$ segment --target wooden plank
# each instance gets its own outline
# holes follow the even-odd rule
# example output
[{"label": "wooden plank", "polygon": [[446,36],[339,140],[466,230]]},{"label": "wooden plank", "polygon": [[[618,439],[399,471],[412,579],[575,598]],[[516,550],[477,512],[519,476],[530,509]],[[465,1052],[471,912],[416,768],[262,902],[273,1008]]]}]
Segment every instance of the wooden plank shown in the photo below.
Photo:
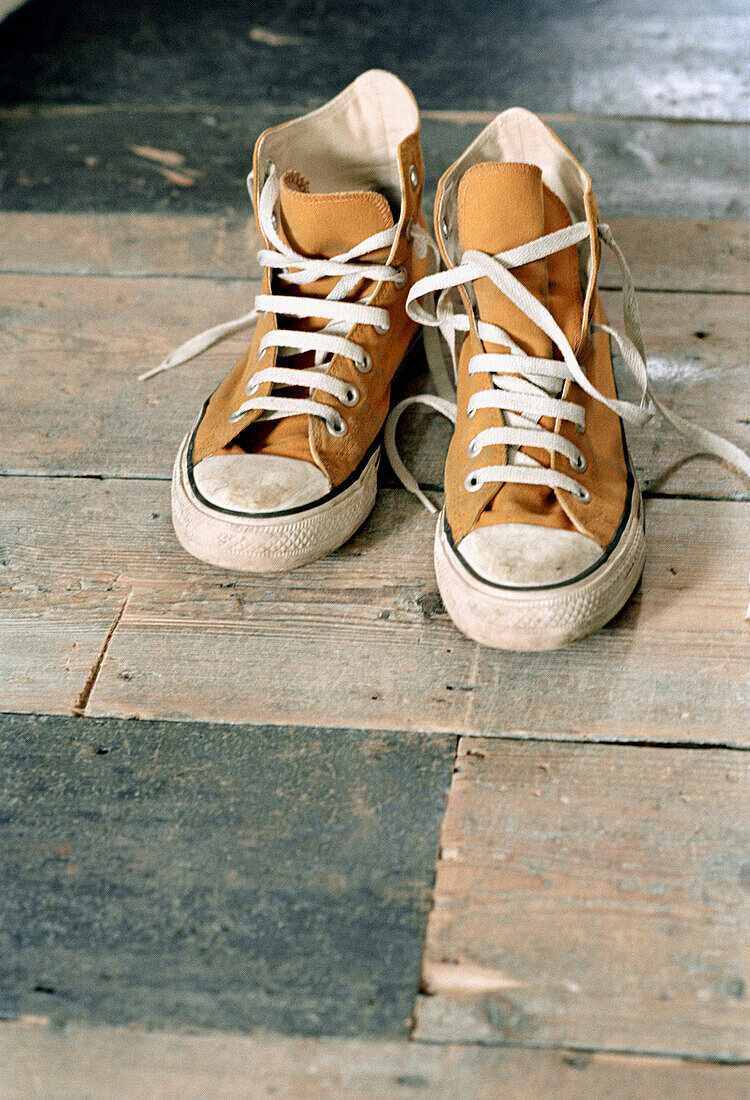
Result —
[{"label": "wooden plank", "polygon": [[[35,583],[28,576],[25,580],[26,592],[20,597],[6,588],[5,569],[0,574],[0,663],[3,678],[0,693],[0,709],[71,713],[85,705],[91,675],[120,614],[124,600],[120,596],[119,603],[100,593],[54,594],[45,608],[40,599],[29,606],[27,589]],[[86,585],[86,578],[81,578],[82,587]]]},{"label": "wooden plank", "polygon": [[390,7],[363,28],[361,14],[344,0],[334,0],[313,13],[299,2],[282,8],[263,5],[250,16],[228,4],[203,20],[189,4],[181,8],[123,9],[117,21],[102,21],[96,3],[79,3],[75,25],[39,21],[33,8],[19,12],[7,26],[0,48],[0,97],[5,102],[156,103],[175,99],[190,105],[237,103],[248,113],[264,102],[318,104],[328,99],[373,62],[400,72],[424,107],[500,108],[509,103],[524,103],[536,110],[746,120],[746,12],[740,0],[726,0],[708,9],[698,0],[665,0],[658,8],[647,0],[612,0],[591,12],[587,6],[530,1],[522,6],[502,4],[457,10],[447,5],[427,11],[415,2]]},{"label": "wooden plank", "polygon": [[417,1009],[416,1037],[433,1041],[505,1042],[689,1054],[734,1060],[750,1057],[750,1011],[746,992],[750,906],[747,862],[750,761],[744,753],[541,743],[511,743],[472,738],[461,741],[441,837],[441,856],[423,966],[423,989]]},{"label": "wooden plank", "polygon": [[[750,244],[749,223],[745,220],[695,221],[629,217],[611,219],[610,224],[616,239],[625,253],[637,290],[744,292],[750,291]],[[619,270],[610,250],[604,249],[600,286],[615,289],[622,286]]]},{"label": "wooden plank", "polygon": [[[333,558],[284,579],[220,577],[210,570],[210,588],[185,586],[184,554],[177,565],[177,584],[136,593],[111,643],[91,699],[91,713],[214,717],[278,721],[297,720],[302,713],[318,724],[341,721],[354,726],[401,727],[527,736],[541,732],[555,736],[747,744],[750,695],[747,642],[746,505],[655,500],[647,510],[651,554],[642,589],[609,628],[572,648],[532,658],[478,648],[457,632],[442,609],[432,575],[432,519],[396,491],[384,491],[380,507],[363,532]],[[290,668],[305,668],[315,652],[315,679],[290,689]],[[214,653],[226,673],[226,687],[216,692],[215,664],[206,654]],[[552,692],[539,692],[540,682],[556,686]]]},{"label": "wooden plank", "polygon": [[260,277],[256,256],[260,241],[254,221],[249,217],[200,214],[78,213],[35,213],[1,212],[0,217],[0,271],[33,274],[188,276],[214,279]]},{"label": "wooden plank", "polygon": [[[253,145],[261,130],[296,116],[302,108],[255,104],[251,107],[128,106],[120,108],[70,106],[0,108],[0,124],[3,128],[3,171],[0,177],[0,207],[7,211],[189,213],[244,218],[250,210],[245,181],[251,162]],[[592,175],[603,217],[704,218],[739,218],[750,214],[750,196],[746,126],[597,117],[589,105],[583,114],[547,115],[546,119]],[[439,177],[464,150],[495,112],[455,110],[424,113],[422,139],[427,171],[426,190],[431,204]],[[178,186],[163,175],[159,166],[132,152],[134,146],[150,146],[180,154],[195,180],[190,186]],[[502,103],[527,102],[515,94]]]},{"label": "wooden plank", "polygon": [[[432,559],[433,519],[402,491],[383,489],[373,515],[355,538],[335,554],[302,570],[275,577],[233,574],[206,566],[183,553],[171,530],[168,486],[161,482],[24,478],[0,478],[1,540],[11,565],[16,600],[26,599],[28,621],[44,612],[54,591],[81,592],[82,609],[70,613],[77,622],[85,621],[86,590],[93,578],[127,604],[90,693],[89,712],[102,715],[312,724],[572,738],[748,744],[747,574],[745,565],[748,504],[657,499],[647,502],[649,554],[643,586],[612,625],[584,642],[552,654],[524,655],[481,650],[455,630],[436,592]],[[53,673],[38,657],[29,634],[25,693],[13,705],[35,711],[38,689]]]},{"label": "wooden plank", "polygon": [[280,727],[225,727],[6,714],[0,718],[3,859],[0,868],[0,981],[4,1016],[44,1015],[60,1027],[70,1021],[178,1029],[193,1026],[234,1030],[268,1029],[299,1034],[406,1036],[416,991],[440,825],[455,752],[454,736]]},{"label": "wooden plank", "polygon": [[[5,320],[0,336],[0,382],[4,397],[0,411],[0,472],[169,477],[179,441],[192,424],[205,399],[247,345],[241,333],[199,359],[142,385],[136,375],[195,332],[248,310],[257,285],[236,280],[206,283],[200,280],[103,277],[0,276]],[[640,298],[656,391],[676,410],[742,444],[750,445],[745,331],[750,308],[746,296],[702,294],[665,295],[647,292]],[[679,467],[691,452],[674,431],[656,420],[644,430],[629,432],[635,464],[645,486],[676,494],[747,497],[746,486],[736,474],[704,459]],[[449,426],[417,412],[403,424],[406,458],[424,484],[441,484]],[[420,351],[402,372],[398,393],[424,389],[428,382]],[[619,301],[608,294],[607,304],[616,323]]]},{"label": "wooden plank", "polygon": [[205,399],[250,342],[240,334],[221,344],[191,364],[145,384],[137,382],[138,374],[159,361],[173,348],[198,331],[249,311],[259,284],[237,281],[211,283],[193,280],[58,278],[9,276],[2,285],[4,326],[0,335],[0,376],[3,395],[0,428],[8,447],[0,458],[1,472],[169,476],[179,441],[194,421]]},{"label": "wooden plank", "polygon": [[0,1060],[5,1067],[5,1082],[0,1084],[0,1100],[80,1100],[82,1095],[96,1096],[97,1100],[120,1100],[124,1095],[153,1100],[243,1100],[249,1096],[274,1096],[286,1100],[402,1100],[429,1096],[433,1100],[495,1100],[499,1093],[507,1100],[554,1096],[564,1100],[666,1100],[693,1100],[697,1096],[721,1096],[726,1100],[744,1100],[750,1083],[748,1067],[685,1062],[677,1059],[496,1048],[334,1038],[301,1038],[278,1035],[252,1036],[145,1032],[132,1029],[56,1029],[32,1020],[0,1026]]},{"label": "wooden plank", "polygon": [[[22,505],[26,484],[14,486],[0,478],[0,493],[10,505],[0,522],[0,710],[46,710],[71,712],[86,704],[91,674],[123,609],[127,592],[117,588],[114,577],[104,575],[90,555],[79,555],[71,545],[67,568],[55,569],[55,552],[49,544],[40,559],[38,553],[37,519]],[[66,506],[76,510],[81,520],[78,495],[72,494]],[[47,517],[53,526],[56,521],[54,512]]]},{"label": "wooden plank", "polygon": [[[34,274],[175,275],[217,279],[261,276],[255,255],[261,243],[253,219],[218,215],[7,213],[0,212],[0,272]],[[695,221],[629,217],[611,220],[612,231],[626,254],[637,289],[709,292],[750,292],[748,222],[744,220]],[[622,286],[617,265],[605,249],[601,286],[612,289]]]}]

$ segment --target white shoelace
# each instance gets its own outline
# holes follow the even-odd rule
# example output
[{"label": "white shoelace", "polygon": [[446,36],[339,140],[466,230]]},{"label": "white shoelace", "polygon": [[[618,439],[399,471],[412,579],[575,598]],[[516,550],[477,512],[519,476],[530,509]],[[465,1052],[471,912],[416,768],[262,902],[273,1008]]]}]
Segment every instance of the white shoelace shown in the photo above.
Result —
[{"label": "white shoelace", "polygon": [[[213,327],[182,344],[157,367],[139,376],[142,381],[190,360],[223,339],[255,324],[261,314],[329,320],[318,332],[278,329],[263,335],[258,348],[259,361],[269,348],[277,348],[277,363],[254,373],[245,390],[249,396],[228,418],[235,423],[251,410],[261,410],[261,419],[269,420],[302,413],[322,418],[332,435],[344,435],[348,429],[345,419],[333,406],[311,399],[284,395],[283,388],[296,387],[327,392],[345,406],[357,405],[360,395],[356,387],[325,372],[331,356],[339,354],[351,360],[363,375],[373,368],[369,352],[343,335],[357,324],[372,325],[378,333],[386,333],[391,325],[388,310],[357,301],[346,301],[366,280],[373,283],[390,282],[403,287],[406,276],[405,268],[360,260],[362,256],[392,247],[397,231],[396,225],[373,235],[346,252],[327,259],[315,259],[299,254],[278,236],[276,208],[281,188],[275,167],[271,166],[259,199],[259,222],[264,235],[273,247],[261,249],[257,255],[261,265],[278,271],[278,278],[289,284],[304,285],[324,277],[338,277],[336,285],[325,298],[261,293],[255,297],[253,310],[240,317]],[[426,256],[428,247],[436,251],[432,238],[414,222],[409,228],[417,255]],[[307,368],[284,366],[278,361],[314,350],[314,366]],[[265,382],[282,388],[282,392],[271,391],[267,396],[252,396]],[[251,178],[247,181],[252,198]]]},{"label": "white shoelace", "polygon": [[[492,386],[471,396],[466,412],[470,418],[477,408],[496,408],[503,413],[504,426],[482,430],[469,442],[469,457],[476,457],[483,448],[500,443],[508,448],[506,465],[481,467],[467,478],[466,488],[474,492],[487,483],[508,481],[562,488],[586,501],[588,493],[573,477],[543,466],[518,450],[522,447],[535,447],[566,456],[574,469],[583,470],[584,454],[559,433],[538,426],[542,416],[565,419],[585,431],[584,408],[559,398],[566,380],[573,380],[587,393],[618,414],[624,421],[643,426],[657,410],[699,451],[716,455],[750,478],[750,458],[739,447],[677,415],[656,398],[649,383],[638,308],[629,267],[607,224],[598,226],[601,239],[615,252],[623,278],[623,315],[627,336],[606,325],[591,324],[591,332],[605,332],[616,341],[624,361],[640,391],[640,403],[608,398],[591,384],[580,366],[571,345],[550,312],[523,285],[509,270],[543,258],[589,237],[588,223],[582,222],[494,257],[476,250],[466,250],[458,267],[419,280],[410,291],[406,305],[411,318],[441,331],[450,348],[455,373],[457,369],[456,335],[469,331],[469,317],[453,311],[450,290],[486,276],[550,338],[562,355],[562,360],[528,356],[501,327],[479,320],[476,325],[479,338],[511,348],[509,354],[479,353],[469,360],[469,374],[490,373]],[[456,422],[456,404],[427,394],[408,398],[391,411],[386,439],[389,458],[403,484],[432,512],[437,511],[402,464],[395,446],[395,429],[401,413],[414,402],[424,403]],[[419,300],[438,291],[440,295],[433,312],[426,310]]]}]

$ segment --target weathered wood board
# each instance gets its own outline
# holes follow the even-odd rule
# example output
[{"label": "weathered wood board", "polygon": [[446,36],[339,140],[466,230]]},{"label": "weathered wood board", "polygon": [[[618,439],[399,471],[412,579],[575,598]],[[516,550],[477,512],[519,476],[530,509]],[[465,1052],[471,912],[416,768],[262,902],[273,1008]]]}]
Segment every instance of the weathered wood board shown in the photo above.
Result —
[{"label": "weathered wood board", "polygon": [[749,833],[750,761],[746,753],[533,743],[521,744],[474,738],[461,740],[441,836],[441,855],[423,965],[423,991],[417,1010],[416,1037],[433,1041],[503,1042],[687,1054],[732,1060],[750,1057],[750,1012],[747,995],[750,903]]},{"label": "weathered wood board", "polygon": [[276,727],[228,727],[95,721],[82,718],[0,715],[0,982],[3,1016],[45,1015],[61,1026],[70,1020],[176,1028],[191,1026],[244,1030],[260,1027],[297,1034],[406,1035],[417,987],[424,929],[431,896],[438,834],[455,751],[455,737]]},{"label": "weathered wood board", "polygon": [[[0,408],[0,472],[169,477],[178,445],[210,393],[249,342],[241,333],[192,362],[143,384],[136,376],[196,332],[249,310],[257,284],[234,280],[210,282],[184,278],[149,278],[0,275],[2,329],[0,333],[0,383],[5,397]],[[719,294],[665,294],[646,292],[639,295],[655,391],[675,409],[741,444],[750,445],[750,391],[747,384],[746,330],[749,305],[747,296]],[[747,497],[747,487],[738,476],[703,458],[677,469],[691,451],[673,430],[656,419],[646,429],[629,433],[634,461],[646,487],[677,494]],[[441,485],[448,434],[447,425],[418,413],[403,424],[407,459],[423,483]],[[399,393],[422,389],[428,382],[421,350],[409,359],[396,386]],[[619,294],[604,295],[614,323],[618,324]]]},{"label": "weathered wood board", "polygon": [[565,1100],[655,1100],[694,1100],[698,1096],[745,1100],[750,1082],[748,1067],[688,1062],[679,1059],[418,1043],[334,1038],[309,1039],[269,1034],[254,1036],[208,1033],[145,1032],[132,1029],[58,1029],[32,1020],[0,1026],[0,1061],[5,1067],[5,1081],[0,1083],[0,1100],[80,1100],[83,1094],[101,1100],[121,1100],[124,1095],[151,1100],[245,1100],[271,1096],[281,1100],[454,1100],[458,1095],[467,1100],[526,1100],[551,1096]]},{"label": "weathered wood board", "polygon": [[[747,506],[742,504],[655,501],[646,509],[651,552],[642,586],[621,614],[601,632],[566,650],[536,655],[501,653],[475,646],[453,627],[437,596],[432,569],[432,519],[399,492],[385,490],[378,509],[361,533],[332,558],[284,579],[243,579],[207,571],[209,589],[184,583],[186,555],[178,555],[177,584],[169,590],[147,587],[133,596],[110,645],[90,701],[91,713],[294,722],[302,712],[316,725],[335,721],[362,727],[397,727],[525,736],[541,733],[567,738],[749,744],[750,665],[747,621]],[[316,676],[291,690],[287,669],[313,665]],[[215,679],[217,662],[225,669],[225,683],[217,693]]]},{"label": "weathered wood board", "polygon": [[[35,274],[186,276],[210,279],[260,277],[256,256],[261,243],[254,220],[249,216],[144,214],[131,213],[91,214],[0,212],[0,273]],[[750,224],[744,219],[712,221],[627,217],[611,219],[610,225],[627,258],[636,287],[641,290],[750,293]],[[622,286],[619,270],[608,249],[604,251],[600,286],[611,289]]]},{"label": "weathered wood board", "polygon": [[181,550],[171,529],[168,486],[160,481],[0,477],[0,524],[5,561],[4,582],[12,624],[24,615],[15,651],[0,653],[15,708],[36,711],[38,693],[51,683],[45,706],[63,712],[84,684],[54,695],[60,671],[37,653],[38,630],[48,631],[48,607],[65,598],[70,616],[59,626],[60,638],[86,636],[92,600],[111,599],[112,618],[123,612],[90,691],[89,712],[104,715],[266,722],[306,721],[315,724],[593,739],[658,740],[747,745],[749,675],[746,571],[747,503],[651,499],[646,508],[649,554],[642,588],[609,627],[579,644],[552,654],[510,654],[478,648],[452,626],[437,595],[432,560],[433,519],[402,491],[383,489],[372,517],[343,549],[306,569],[271,577],[235,574],[205,566]]}]

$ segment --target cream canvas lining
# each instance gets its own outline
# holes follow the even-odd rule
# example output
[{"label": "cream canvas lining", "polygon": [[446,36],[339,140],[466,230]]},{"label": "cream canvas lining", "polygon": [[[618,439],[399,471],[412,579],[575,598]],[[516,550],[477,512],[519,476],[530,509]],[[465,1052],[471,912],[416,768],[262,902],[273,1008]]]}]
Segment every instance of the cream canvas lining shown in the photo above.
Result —
[{"label": "cream canvas lining", "polygon": [[261,177],[257,182],[262,187],[265,166],[269,160],[275,164],[280,176],[288,169],[295,169],[314,182],[315,191],[328,192],[358,189],[401,193],[397,153],[399,143],[419,129],[419,115],[416,102],[407,87],[395,76],[380,70],[370,70],[362,75],[328,104],[306,115],[267,132],[258,141],[257,162]]}]

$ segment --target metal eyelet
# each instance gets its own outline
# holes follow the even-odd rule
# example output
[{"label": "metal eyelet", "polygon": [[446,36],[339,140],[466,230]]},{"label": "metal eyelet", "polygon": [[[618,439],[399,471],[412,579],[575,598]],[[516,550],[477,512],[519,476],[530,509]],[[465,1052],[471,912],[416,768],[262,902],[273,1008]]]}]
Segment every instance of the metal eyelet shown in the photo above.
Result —
[{"label": "metal eyelet", "polygon": [[411,241],[413,237],[413,221],[414,220],[410,219],[407,224],[405,230],[405,238],[407,241]]},{"label": "metal eyelet", "polygon": [[340,399],[342,404],[348,407],[356,405],[360,398],[360,394],[357,388],[350,384],[347,386],[345,396]]},{"label": "metal eyelet", "polygon": [[474,416],[476,412],[476,408],[470,408],[472,409],[467,409],[467,419],[473,419]]},{"label": "metal eyelet", "polygon": [[584,486],[578,486],[574,489],[571,492],[575,499],[584,504],[588,504],[591,500],[591,494]]},{"label": "metal eyelet", "polygon": [[354,363],[358,371],[363,374],[368,373],[372,370],[373,364],[372,357],[368,351],[363,351],[363,361],[360,363]]},{"label": "metal eyelet", "polygon": [[577,456],[570,460],[572,468],[579,472],[584,472],[587,468],[587,460],[585,455],[580,451]]},{"label": "metal eyelet", "polygon": [[443,217],[441,225],[442,233],[444,238],[447,238],[449,234],[449,230],[447,220]]},{"label": "metal eyelet", "polygon": [[256,392],[260,387],[261,383],[250,378],[246,386],[246,394],[249,396]]},{"label": "metal eyelet", "polygon": [[375,332],[381,335],[388,333],[390,326],[390,320],[389,320],[383,324],[375,324],[374,326]]},{"label": "metal eyelet", "polygon": [[402,265],[396,268],[396,277],[393,281],[396,288],[401,289],[406,285],[408,274],[406,267]]},{"label": "metal eyelet", "polygon": [[476,492],[480,487],[479,479],[475,473],[467,475],[464,481],[464,488],[470,492]]},{"label": "metal eyelet", "polygon": [[245,411],[239,412],[241,411],[237,410],[230,414],[227,419],[230,424],[234,424],[238,422],[245,415]]},{"label": "metal eyelet", "polygon": [[335,421],[325,419],[326,426],[328,431],[332,436],[337,437],[343,436],[347,433],[348,427],[346,421],[341,417],[337,415]]},{"label": "metal eyelet", "polygon": [[473,458],[477,457],[479,453],[479,449],[476,444],[476,440],[472,439],[469,443],[467,447],[467,453],[468,457]]},{"label": "metal eyelet", "polygon": [[409,170],[409,179],[412,187],[415,191],[417,189],[419,182],[419,177],[416,166],[412,165]]}]

